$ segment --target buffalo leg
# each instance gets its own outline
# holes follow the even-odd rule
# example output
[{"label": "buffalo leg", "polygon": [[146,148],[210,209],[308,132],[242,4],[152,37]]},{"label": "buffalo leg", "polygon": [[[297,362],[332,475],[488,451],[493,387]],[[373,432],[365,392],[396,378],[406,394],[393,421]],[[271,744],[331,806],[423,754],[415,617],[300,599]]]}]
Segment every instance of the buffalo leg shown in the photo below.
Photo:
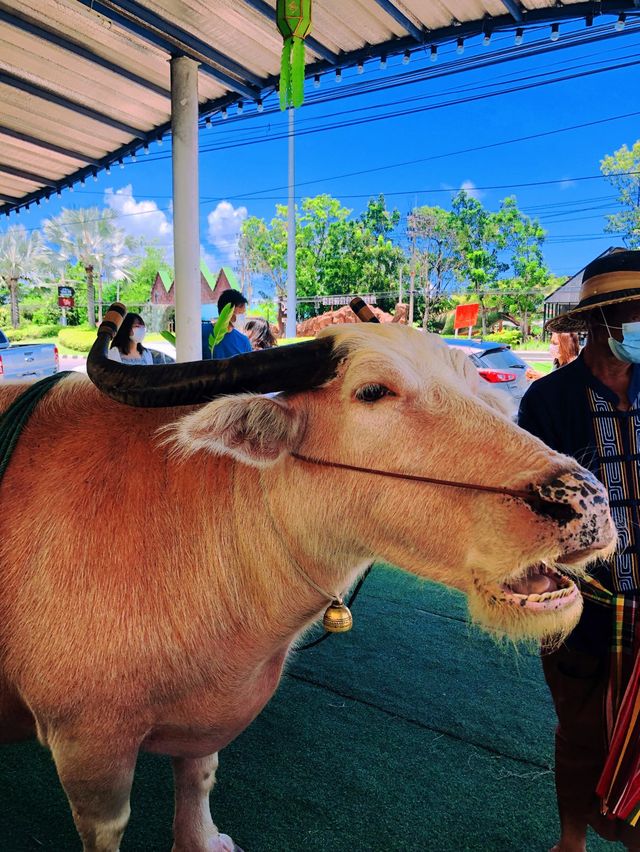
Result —
[{"label": "buffalo leg", "polygon": [[130,816],[130,794],[137,755],[137,747],[127,751],[118,750],[118,735],[102,743],[89,738],[68,737],[55,732],[48,734],[47,740],[55,762],[60,780],[69,800],[75,824],[83,843],[83,852],[118,852],[120,842]]},{"label": "buffalo leg", "polygon": [[215,782],[215,775],[218,765],[218,755],[216,753],[202,758],[172,758],[174,776],[175,792],[174,844],[172,852],[233,852],[238,849],[228,835],[220,834],[212,819],[209,803],[209,794]]}]

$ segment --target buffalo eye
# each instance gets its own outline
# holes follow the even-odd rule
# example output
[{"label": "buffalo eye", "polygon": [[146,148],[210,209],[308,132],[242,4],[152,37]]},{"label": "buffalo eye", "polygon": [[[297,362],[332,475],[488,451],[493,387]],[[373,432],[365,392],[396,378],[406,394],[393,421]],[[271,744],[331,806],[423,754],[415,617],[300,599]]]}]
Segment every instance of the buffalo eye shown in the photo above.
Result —
[{"label": "buffalo eye", "polygon": [[380,384],[372,383],[363,386],[356,391],[355,396],[357,400],[367,403],[373,403],[386,396],[393,395],[393,393],[386,387]]}]

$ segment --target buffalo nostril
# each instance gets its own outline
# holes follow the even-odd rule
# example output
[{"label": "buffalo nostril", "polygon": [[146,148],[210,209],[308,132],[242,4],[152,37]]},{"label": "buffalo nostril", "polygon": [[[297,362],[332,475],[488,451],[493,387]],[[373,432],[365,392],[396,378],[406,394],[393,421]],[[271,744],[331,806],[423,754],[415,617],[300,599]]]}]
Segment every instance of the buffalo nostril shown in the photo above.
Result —
[{"label": "buffalo nostril", "polygon": [[532,493],[526,502],[535,513],[564,524],[577,519],[581,516],[568,502],[558,502],[542,497],[540,494]]}]

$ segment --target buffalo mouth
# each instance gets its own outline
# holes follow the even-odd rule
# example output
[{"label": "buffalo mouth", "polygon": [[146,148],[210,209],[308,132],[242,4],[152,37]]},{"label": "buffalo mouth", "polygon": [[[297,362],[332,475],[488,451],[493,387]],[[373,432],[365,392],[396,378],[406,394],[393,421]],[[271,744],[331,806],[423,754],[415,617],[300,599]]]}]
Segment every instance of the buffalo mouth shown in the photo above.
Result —
[{"label": "buffalo mouth", "polygon": [[517,578],[513,578],[501,584],[482,585],[476,576],[474,576],[474,585],[490,606],[497,607],[503,606],[514,607],[531,613],[556,612],[570,608],[580,599],[580,592],[575,582],[557,570],[543,563],[531,566]]}]

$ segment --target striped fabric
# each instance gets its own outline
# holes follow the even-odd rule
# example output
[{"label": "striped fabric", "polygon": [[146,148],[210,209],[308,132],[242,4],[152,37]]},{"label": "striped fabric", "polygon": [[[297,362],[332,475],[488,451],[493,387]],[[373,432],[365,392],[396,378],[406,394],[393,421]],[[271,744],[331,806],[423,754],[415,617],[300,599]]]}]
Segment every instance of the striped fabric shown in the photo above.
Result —
[{"label": "striped fabric", "polygon": [[638,480],[638,470],[640,466],[640,410],[634,407],[628,411],[618,411],[610,401],[602,397],[591,387],[587,391],[592,416],[597,449],[600,478],[607,489],[611,512],[619,537],[617,549],[610,565],[613,589],[620,592],[638,592],[640,588],[639,510],[640,492]]},{"label": "striped fabric", "polygon": [[639,512],[640,492],[638,472],[640,465],[640,411],[635,407],[628,411],[619,411],[592,388],[587,389],[593,420],[600,476],[608,491],[612,516],[619,535],[617,550],[609,562],[612,589],[607,588],[593,577],[582,583],[582,593],[587,600],[611,609],[612,631],[609,681],[605,701],[609,753],[596,791],[601,800],[603,815],[622,819],[635,826],[640,819],[640,605]]}]

